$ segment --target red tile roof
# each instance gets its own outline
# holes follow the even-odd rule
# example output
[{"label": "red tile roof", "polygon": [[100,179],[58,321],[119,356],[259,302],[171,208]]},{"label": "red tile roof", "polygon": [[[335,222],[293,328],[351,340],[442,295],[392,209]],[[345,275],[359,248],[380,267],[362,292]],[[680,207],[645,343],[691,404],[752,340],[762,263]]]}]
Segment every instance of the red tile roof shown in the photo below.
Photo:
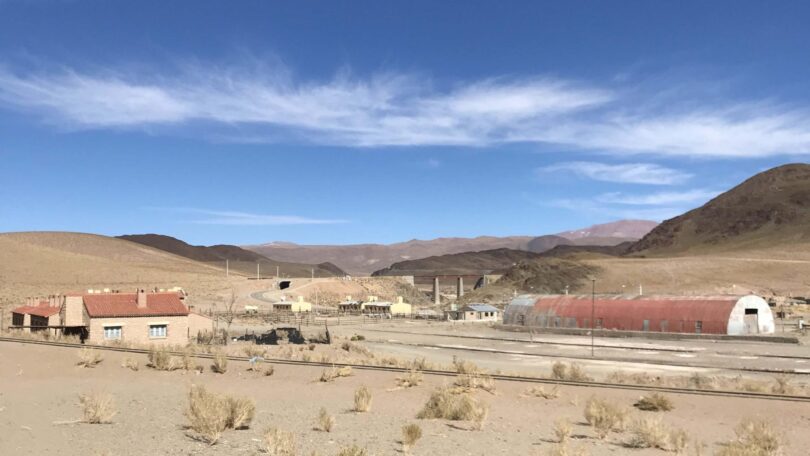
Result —
[{"label": "red tile roof", "polygon": [[88,314],[91,318],[106,317],[129,317],[152,316],[184,316],[189,314],[189,310],[183,303],[176,292],[163,292],[159,293],[149,292],[146,296],[146,307],[142,308],[137,307],[137,293],[114,293],[86,294],[82,296]]},{"label": "red tile roof", "polygon": [[60,312],[60,306],[49,306],[47,302],[42,302],[36,306],[23,306],[13,309],[13,313],[34,315],[44,317],[49,317],[56,314]]}]

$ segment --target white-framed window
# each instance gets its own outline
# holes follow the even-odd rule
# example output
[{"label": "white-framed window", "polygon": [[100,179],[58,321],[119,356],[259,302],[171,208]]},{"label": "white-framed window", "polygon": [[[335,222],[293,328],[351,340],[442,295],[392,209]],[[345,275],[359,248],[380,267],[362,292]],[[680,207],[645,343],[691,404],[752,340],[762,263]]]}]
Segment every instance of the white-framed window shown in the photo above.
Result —
[{"label": "white-framed window", "polygon": [[120,340],[122,336],[122,326],[104,326],[104,340]]},{"label": "white-framed window", "polygon": [[167,324],[153,324],[149,326],[149,338],[167,338]]}]

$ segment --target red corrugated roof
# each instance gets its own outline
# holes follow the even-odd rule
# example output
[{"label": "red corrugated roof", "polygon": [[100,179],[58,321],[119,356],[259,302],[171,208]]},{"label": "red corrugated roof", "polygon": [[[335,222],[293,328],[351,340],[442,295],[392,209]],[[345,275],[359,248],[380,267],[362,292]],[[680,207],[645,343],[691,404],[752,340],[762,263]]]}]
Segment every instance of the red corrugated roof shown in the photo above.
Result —
[{"label": "red corrugated roof", "polygon": [[[696,322],[701,322],[703,333],[726,333],[731,311],[741,297],[735,296],[657,297],[596,297],[594,304],[594,318],[601,321],[603,329],[644,330],[643,322],[647,320],[650,331],[695,332]],[[567,326],[565,319],[576,319],[576,327],[589,327],[592,310],[591,296],[541,296],[536,299],[533,308],[535,315],[544,315],[551,318],[560,318],[560,326]]]},{"label": "red corrugated roof", "polygon": [[36,306],[23,306],[13,309],[13,313],[34,315],[44,317],[49,317],[56,314],[60,312],[60,306],[49,306],[47,302],[42,302]]},{"label": "red corrugated roof", "polygon": [[137,307],[137,293],[118,293],[84,294],[83,299],[88,314],[91,318],[106,317],[168,316],[184,316],[189,314],[189,310],[183,303],[177,293],[173,292],[157,293],[151,292],[146,294],[146,306],[142,308]]}]

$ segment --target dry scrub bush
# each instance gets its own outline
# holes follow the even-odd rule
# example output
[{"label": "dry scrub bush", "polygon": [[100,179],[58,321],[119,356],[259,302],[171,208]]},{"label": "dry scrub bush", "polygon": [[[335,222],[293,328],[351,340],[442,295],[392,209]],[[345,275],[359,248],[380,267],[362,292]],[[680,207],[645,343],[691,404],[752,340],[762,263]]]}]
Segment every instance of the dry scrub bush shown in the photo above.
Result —
[{"label": "dry scrub bush", "polygon": [[272,456],[296,456],[297,452],[297,449],[293,433],[274,428],[270,428],[264,431],[262,442],[261,451]]},{"label": "dry scrub bush", "polygon": [[211,366],[211,370],[216,373],[223,374],[227,372],[228,360],[227,356],[223,353],[216,353],[213,358],[213,362]]},{"label": "dry scrub bush", "polygon": [[353,446],[343,448],[338,452],[336,456],[367,456],[368,454],[367,450],[355,445],[351,445]]},{"label": "dry scrub bush", "polygon": [[416,424],[409,424],[402,427],[402,449],[403,453],[407,453],[415,444],[422,436],[422,430],[420,426]]},{"label": "dry scrub bush", "polygon": [[567,443],[558,443],[548,449],[547,456],[586,456],[587,454],[586,450],[582,447],[570,448]]},{"label": "dry scrub bush", "polygon": [[423,374],[419,371],[412,367],[405,375],[401,377],[397,377],[396,381],[399,387],[408,388],[418,386],[422,383],[423,379]]},{"label": "dry scrub bush", "polygon": [[332,429],[335,423],[335,420],[334,416],[330,415],[325,408],[322,407],[319,412],[318,419],[318,429],[327,432],[331,432]]},{"label": "dry scrub bush", "polygon": [[79,360],[77,364],[79,366],[87,368],[92,368],[101,363],[103,359],[100,353],[94,349],[82,348],[78,354]]},{"label": "dry scrub bush", "polygon": [[272,376],[274,373],[274,366],[271,365],[264,369],[264,376]]},{"label": "dry scrub bush", "polygon": [[610,431],[620,431],[624,429],[628,414],[627,410],[617,405],[601,399],[591,398],[586,404],[584,412],[584,416],[587,423],[593,427],[596,434],[599,439],[604,439]]},{"label": "dry scrub bush", "polygon": [[134,360],[131,358],[125,358],[122,362],[121,367],[128,368],[134,371],[138,371],[139,369],[139,365],[138,361]]},{"label": "dry scrub bush", "polygon": [[243,352],[248,358],[259,357],[264,357],[267,350],[255,344],[251,344],[243,347]]},{"label": "dry scrub bush", "polygon": [[632,404],[641,411],[671,411],[674,407],[670,399],[662,394],[658,393],[652,393],[646,396],[642,396],[636,403]]},{"label": "dry scrub bush", "polygon": [[719,456],[775,456],[781,454],[784,445],[781,443],[782,438],[767,421],[747,419],[741,422],[735,429],[736,439],[727,443],[716,454]]},{"label": "dry scrub bush", "polygon": [[790,395],[794,393],[795,389],[791,383],[791,378],[785,375],[781,375],[774,378],[774,382],[771,388],[772,393],[786,395]]},{"label": "dry scrub bush", "polygon": [[477,365],[473,363],[454,356],[453,359],[453,366],[455,371],[460,374],[476,374],[482,372],[482,371]]},{"label": "dry scrub bush", "polygon": [[365,386],[361,386],[355,393],[354,398],[354,411],[359,412],[367,412],[370,410],[372,401],[372,395],[369,389]]},{"label": "dry scrub bush", "polygon": [[671,451],[681,454],[686,448],[688,440],[688,436],[685,431],[677,429],[668,429],[659,416],[658,417],[645,418],[634,421],[630,429],[632,434],[626,446],[637,448],[656,448],[664,450]]},{"label": "dry scrub bush", "polygon": [[467,392],[479,389],[492,393],[495,391],[495,383],[491,376],[482,374],[473,373],[469,374],[461,374],[457,376],[454,385],[462,390]]},{"label": "dry scrub bush", "polygon": [[227,396],[211,393],[201,386],[192,386],[189,392],[189,404],[186,415],[190,423],[189,428],[195,432],[198,438],[212,445],[218,441],[222,433],[227,429],[247,429],[255,415],[255,406],[250,399]]},{"label": "dry scrub bush", "polygon": [[488,407],[480,403],[469,394],[455,394],[449,389],[445,387],[435,390],[429,399],[417,415],[417,419],[447,419],[453,421],[472,421],[476,428],[480,429],[488,414]]},{"label": "dry scrub bush", "polygon": [[523,396],[528,397],[540,397],[544,399],[554,399],[559,397],[559,386],[555,385],[550,391],[546,391],[543,386],[533,386],[524,391]]},{"label": "dry scrub bush", "polygon": [[434,365],[426,360],[427,359],[423,357],[419,357],[414,359],[410,363],[410,368],[416,370],[422,371],[425,370],[433,369]]},{"label": "dry scrub bush", "polygon": [[80,396],[80,402],[83,412],[82,422],[93,424],[104,424],[111,423],[113,418],[117,413],[115,406],[113,397],[111,395],[102,393],[94,393]]},{"label": "dry scrub bush", "polygon": [[560,443],[565,443],[570,437],[572,433],[572,426],[570,422],[566,419],[561,419],[556,421],[555,421],[553,429],[556,440]]},{"label": "dry scrub bush", "polygon": [[693,388],[695,389],[712,390],[716,389],[716,380],[711,377],[695,372],[689,378],[687,382],[687,387]]},{"label": "dry scrub bush", "polygon": [[337,378],[342,377],[347,377],[352,374],[352,370],[351,366],[346,366],[338,367],[334,366],[324,370],[321,375],[319,379],[320,382],[329,382],[333,381]]},{"label": "dry scrub bush", "polygon": [[576,381],[590,381],[593,379],[585,374],[580,365],[575,363],[570,364],[570,366],[562,362],[555,362],[552,366],[551,378],[559,380]]},{"label": "dry scrub bush", "polygon": [[349,342],[344,342],[341,346],[342,349],[350,353],[356,353],[364,356],[369,358],[373,358],[374,354],[367,348],[361,345],[356,344]]}]

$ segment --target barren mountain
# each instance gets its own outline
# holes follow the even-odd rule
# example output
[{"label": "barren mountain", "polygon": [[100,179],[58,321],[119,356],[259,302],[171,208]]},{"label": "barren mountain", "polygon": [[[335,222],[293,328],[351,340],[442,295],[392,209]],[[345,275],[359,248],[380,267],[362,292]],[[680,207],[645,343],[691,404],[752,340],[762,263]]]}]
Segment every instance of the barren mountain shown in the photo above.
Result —
[{"label": "barren mountain", "polygon": [[[625,240],[632,240],[641,238],[657,226],[657,222],[645,220],[621,220],[619,221],[595,225],[586,228],[558,233],[556,235],[567,239],[574,240],[601,238],[622,238]],[[588,242],[589,245],[597,245],[597,242]]]},{"label": "barren mountain", "polygon": [[767,248],[799,242],[810,242],[810,164],[789,164],[772,169],[754,176],[728,191],[718,196],[701,207],[664,222],[631,247],[630,252],[642,252],[658,255],[668,253]]},{"label": "barren mountain", "polygon": [[468,252],[429,257],[421,259],[398,262],[387,268],[374,272],[372,276],[401,275],[411,275],[418,276],[423,275],[452,274],[487,274],[506,269],[521,261],[540,258],[540,254],[525,251],[509,249],[496,249],[477,252]]},{"label": "barren mountain", "polygon": [[276,266],[284,277],[307,277],[314,273],[316,277],[344,276],[343,270],[330,263],[314,264],[306,264],[278,261],[255,252],[232,245],[194,246],[173,237],[155,234],[142,234],[117,236],[121,239],[148,246],[200,262],[215,263],[219,268],[224,267],[223,262],[229,259],[229,265],[232,271],[237,271],[245,274],[252,275],[256,273],[256,264],[260,263],[266,274],[275,274]]},{"label": "barren mountain", "polygon": [[626,241],[639,239],[656,222],[640,221],[626,221],[594,226],[581,230],[563,233],[559,235],[498,237],[484,236],[473,238],[441,238],[430,240],[415,240],[387,245],[377,244],[335,245],[301,245],[285,242],[275,242],[244,247],[249,250],[282,261],[309,263],[330,262],[353,274],[368,274],[373,271],[386,268],[397,262],[420,259],[433,256],[498,249],[520,250],[538,253],[548,250],[558,245],[615,245]]}]

